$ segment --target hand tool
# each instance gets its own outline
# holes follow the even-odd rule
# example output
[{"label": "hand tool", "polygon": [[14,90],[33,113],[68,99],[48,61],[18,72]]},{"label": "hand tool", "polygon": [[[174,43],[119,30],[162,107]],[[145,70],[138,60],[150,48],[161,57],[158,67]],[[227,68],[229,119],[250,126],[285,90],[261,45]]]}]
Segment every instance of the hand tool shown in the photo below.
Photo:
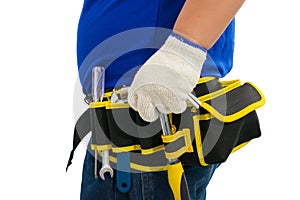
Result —
[{"label": "hand tool", "polygon": [[[173,179],[173,181],[169,181],[170,186],[173,192],[174,198],[176,200],[189,200],[190,198],[188,187],[186,179],[183,168],[179,159],[175,158],[176,159],[168,159],[168,180]],[[162,128],[163,134],[165,136],[171,135],[170,126],[167,115],[163,113],[160,113],[160,120]],[[170,177],[174,175],[179,177],[176,177]],[[179,178],[179,182],[178,184],[178,179]],[[192,103],[193,105],[196,103]],[[177,185],[180,184],[180,186]]]},{"label": "hand tool", "polygon": [[[169,181],[171,189],[172,189],[174,197],[175,200],[189,200],[190,198],[188,187],[186,179],[183,168],[179,159],[175,158],[176,159],[168,159],[168,178],[169,180],[173,178],[173,181]],[[167,115],[168,114],[160,113],[160,120],[162,128],[163,134],[165,136],[171,135],[170,124]],[[195,108],[199,108],[201,106],[201,102],[192,93],[188,93],[188,100]],[[175,175],[173,174],[179,174],[179,180],[171,176]],[[178,185],[178,181],[180,185],[179,187]]]},{"label": "hand tool", "polygon": [[110,165],[109,154],[109,150],[103,150],[102,153],[103,154],[102,157],[102,169],[101,167],[99,174],[100,172],[100,177],[104,180],[105,180],[105,176],[103,175],[108,172],[109,172],[111,179],[113,176],[113,170]]},{"label": "hand tool", "polygon": [[[169,177],[175,174],[179,175],[180,186],[178,188],[178,177],[174,178],[170,186],[173,192],[174,198],[176,200],[189,200],[190,198],[188,187],[186,179],[183,168],[179,159],[177,158],[175,159],[168,159],[168,175],[169,180],[173,178],[174,177]],[[160,113],[160,120],[162,128],[163,135],[167,136],[172,134],[171,133],[170,126],[167,115],[163,113]],[[192,93],[188,93],[188,100],[195,108],[199,108],[201,106],[201,102]],[[121,91],[121,102],[127,102],[128,92],[128,88],[122,88]]]},{"label": "hand tool", "polygon": [[[131,187],[131,183],[130,164],[130,153],[128,152],[121,152],[117,153],[117,158],[116,173],[116,177],[117,187],[119,191],[124,193],[128,192]],[[114,88],[111,95],[111,103],[124,103],[122,96],[121,99],[120,99],[115,90]]]},{"label": "hand tool", "polygon": [[[104,67],[100,67],[98,66],[93,69],[94,74],[95,73],[98,73],[99,75],[99,79],[95,80],[97,84],[98,88],[97,93],[99,103],[100,102],[102,102],[104,94],[104,89],[105,89],[104,85],[105,81],[105,71]],[[113,176],[113,170],[110,165],[109,154],[109,150],[103,150],[102,153],[102,166],[99,172],[100,176],[104,181],[105,179],[105,178],[104,174],[108,172],[109,172],[111,179]]]},{"label": "hand tool", "polygon": [[[96,102],[102,102],[104,94],[105,71],[104,67],[101,67],[97,66],[93,68],[92,75],[92,91],[93,101]],[[104,181],[105,179],[104,173],[109,172],[111,177],[113,177],[113,171],[110,165],[109,160],[109,150],[103,150],[102,153],[102,166],[99,172],[100,176]],[[94,170],[95,178],[99,177],[98,176],[97,165],[98,158],[97,160],[97,156],[98,154],[96,149],[95,151],[95,166]]]},{"label": "hand tool", "polygon": [[[98,67],[94,67],[92,71],[92,98],[93,102],[98,102],[100,97],[99,89],[98,87],[101,74],[100,74],[101,72],[99,68]],[[96,180],[98,177],[98,164],[97,166],[98,160],[98,153],[96,149],[94,151],[94,176]],[[95,134],[94,132],[93,134]]]}]

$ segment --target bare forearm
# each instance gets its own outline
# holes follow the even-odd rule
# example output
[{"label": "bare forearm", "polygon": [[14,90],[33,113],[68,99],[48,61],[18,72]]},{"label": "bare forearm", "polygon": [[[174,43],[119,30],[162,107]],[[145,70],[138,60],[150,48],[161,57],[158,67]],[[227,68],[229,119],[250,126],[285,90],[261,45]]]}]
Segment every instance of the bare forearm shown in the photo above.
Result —
[{"label": "bare forearm", "polygon": [[207,49],[210,49],[226,28],[232,19],[245,1],[246,0],[186,0],[186,1],[178,17],[174,27],[174,32],[194,42],[199,44]]}]

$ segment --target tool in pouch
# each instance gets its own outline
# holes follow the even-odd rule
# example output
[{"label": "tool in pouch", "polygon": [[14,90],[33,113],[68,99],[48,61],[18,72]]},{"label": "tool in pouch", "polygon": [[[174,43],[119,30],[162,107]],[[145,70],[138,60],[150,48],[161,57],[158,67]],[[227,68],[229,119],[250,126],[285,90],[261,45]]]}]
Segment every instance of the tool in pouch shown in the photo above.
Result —
[{"label": "tool in pouch", "polygon": [[[92,92],[93,102],[102,102],[104,94],[105,71],[104,67],[101,67],[97,66],[93,68],[92,73]],[[109,172],[110,176],[113,177],[113,170],[110,165],[109,156],[109,150],[102,150],[102,166],[99,172],[100,176],[103,180],[105,180],[105,176],[104,176],[106,172]],[[98,169],[97,165],[98,159],[97,160],[98,151],[96,148],[94,151],[95,160],[94,158],[94,174],[95,178],[98,178]],[[94,133],[92,134],[96,137],[96,141],[98,142],[105,141],[105,138],[97,138],[98,137],[104,134],[96,133],[100,130],[96,128],[94,128]]]},{"label": "tool in pouch", "polygon": [[[117,152],[116,174],[116,178],[117,186],[118,190],[124,193],[128,192],[131,187],[131,183],[130,164],[130,153],[128,152],[119,152],[118,154]],[[116,92],[114,88],[111,95],[111,103],[114,103],[123,102],[123,100],[119,99],[118,94],[117,96]]]},{"label": "tool in pouch", "polygon": [[[181,163],[188,165],[206,166],[212,164],[225,162],[231,153],[241,148],[251,140],[261,136],[258,118],[255,110],[265,104],[265,99],[262,93],[255,85],[250,82],[241,84],[240,80],[221,81],[211,77],[200,78],[193,92],[201,102],[201,109],[188,109],[179,115],[176,114],[168,115],[172,129],[172,136],[163,136],[161,131],[151,137],[152,141],[135,140],[135,137],[130,136],[120,129],[112,115],[112,111],[121,118],[122,122],[128,125],[132,134],[139,135],[139,132],[133,127],[132,120],[139,126],[144,126],[148,124],[140,120],[138,113],[131,109],[129,105],[125,105],[127,101],[127,97],[126,90],[122,92],[122,88],[119,95],[121,100],[117,100],[117,104],[112,105],[114,93],[108,92],[105,95],[106,99],[99,103],[90,103],[90,108],[83,113],[76,123],[74,130],[73,143],[73,147],[68,162],[67,168],[71,165],[74,152],[80,141],[94,128],[90,125],[90,121],[100,124],[104,133],[108,136],[110,143],[117,144],[115,147],[108,147],[107,143],[103,144],[92,143],[91,148],[99,150],[108,149],[112,149],[111,164],[116,163],[117,152],[131,152],[133,147],[137,151],[142,153],[137,156],[130,156],[130,169],[146,172],[164,171],[179,165],[168,165],[168,159],[174,159],[179,158]],[[218,142],[212,149],[205,146],[206,142],[206,138],[214,137],[214,132],[222,128]],[[181,181],[178,177],[178,170],[173,170],[174,173],[171,179],[177,181],[177,190],[180,189]],[[153,123],[157,128],[161,130],[161,125],[159,120]],[[150,158],[152,163],[144,163],[144,158],[146,160]],[[195,138],[195,143],[191,144],[192,138]],[[126,113],[130,113],[132,117],[128,117]],[[154,156],[160,159],[151,159]],[[194,97],[190,95],[190,100]]]},{"label": "tool in pouch", "polygon": [[[175,158],[176,159],[168,159],[168,181],[173,194],[175,200],[189,200],[190,198],[188,187],[188,186],[182,165],[179,159]],[[167,115],[163,113],[160,113],[160,120],[161,124],[162,132],[164,136],[168,136],[171,135],[170,123],[169,122]],[[188,101],[197,109],[201,106],[201,102],[191,93],[189,93],[188,97]],[[127,102],[127,94],[128,96],[127,89],[129,88],[124,88],[122,89],[121,90],[121,98],[123,99],[118,102],[128,103]],[[113,101],[113,96],[117,96],[113,90],[112,95],[112,99]]]},{"label": "tool in pouch", "polygon": [[[187,182],[182,165],[179,159],[175,158],[176,159],[168,159],[168,181],[174,196],[174,200],[189,200],[190,198]],[[165,113],[160,113],[160,120],[162,128],[163,136],[167,136],[171,135],[170,123],[169,122],[168,117]],[[188,101],[196,108],[200,108],[198,107],[202,104],[201,103],[192,93],[189,93],[189,96]]]},{"label": "tool in pouch", "polygon": [[[188,200],[190,199],[187,182],[186,179],[182,165],[178,158],[174,159],[168,159],[168,176],[169,184],[173,193],[174,197],[175,200]],[[162,127],[163,135],[166,136],[171,135],[170,126],[167,115],[163,113],[160,113],[160,119]]]}]

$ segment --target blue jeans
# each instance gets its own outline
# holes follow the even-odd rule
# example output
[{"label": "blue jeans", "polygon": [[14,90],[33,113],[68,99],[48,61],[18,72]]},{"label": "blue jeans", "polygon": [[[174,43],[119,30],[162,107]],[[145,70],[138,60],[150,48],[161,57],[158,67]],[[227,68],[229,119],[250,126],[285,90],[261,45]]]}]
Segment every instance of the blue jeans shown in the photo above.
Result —
[{"label": "blue jeans", "polygon": [[[173,195],[168,183],[167,173],[166,171],[150,173],[132,173],[131,176],[132,185],[130,189],[127,193],[122,193],[117,189],[115,176],[112,178],[106,177],[106,180],[104,182],[101,178],[95,179],[94,176],[94,157],[87,151],[83,169],[81,192],[80,199],[83,200],[149,200],[173,200]],[[215,170],[219,165],[211,165],[207,167],[197,166],[186,167],[184,168],[189,189],[191,200],[206,200],[206,188]],[[97,166],[101,166],[100,161]],[[116,171],[113,172],[116,174]]]}]

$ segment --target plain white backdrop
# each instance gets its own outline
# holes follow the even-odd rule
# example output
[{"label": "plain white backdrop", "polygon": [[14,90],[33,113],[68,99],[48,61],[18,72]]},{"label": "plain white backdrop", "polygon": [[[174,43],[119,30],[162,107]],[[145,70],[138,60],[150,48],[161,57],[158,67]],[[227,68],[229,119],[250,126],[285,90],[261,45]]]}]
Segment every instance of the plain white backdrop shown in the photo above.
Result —
[{"label": "plain white backdrop", "polygon": [[[1,127],[0,153],[1,157],[0,174],[1,189],[0,199],[79,199],[82,164],[85,152],[85,145],[80,145],[76,152],[72,165],[66,174],[65,169],[67,161],[72,145],[72,137],[75,118],[73,112],[73,96],[77,80],[76,49],[76,35],[77,25],[83,1],[75,0],[60,0],[44,1],[32,0],[22,1],[0,1],[0,64],[1,68],[0,79],[1,94],[0,103]],[[232,155],[216,172],[208,188],[207,200],[226,200],[279,199],[296,200],[300,199],[299,188],[300,173],[299,168],[299,116],[298,73],[300,52],[299,7],[296,0],[254,0],[246,2],[236,17],[236,43],[234,67],[226,79],[239,79],[253,82],[265,93],[266,105],[258,110],[261,123],[262,137],[253,141],[246,147]]]}]

